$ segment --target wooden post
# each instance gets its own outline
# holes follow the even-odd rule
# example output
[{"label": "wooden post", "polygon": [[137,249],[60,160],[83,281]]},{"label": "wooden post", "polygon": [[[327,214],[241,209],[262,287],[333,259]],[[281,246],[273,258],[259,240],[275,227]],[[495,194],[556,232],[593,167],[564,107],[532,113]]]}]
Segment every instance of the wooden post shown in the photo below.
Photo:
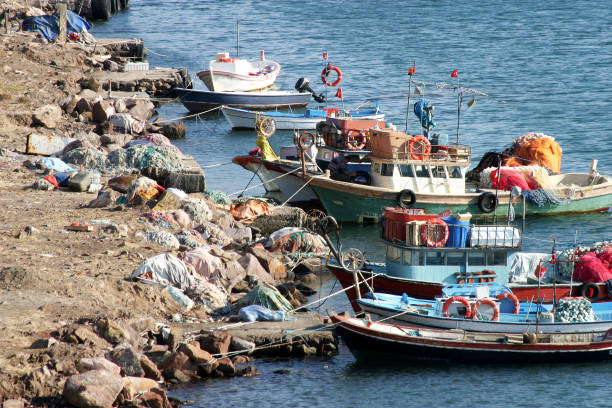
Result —
[{"label": "wooden post", "polygon": [[6,9],[3,14],[4,16],[4,21],[5,33],[7,33],[8,35],[9,29],[9,9]]},{"label": "wooden post", "polygon": [[59,34],[56,42],[62,43],[66,43],[67,21],[67,3],[58,3],[59,17]]}]

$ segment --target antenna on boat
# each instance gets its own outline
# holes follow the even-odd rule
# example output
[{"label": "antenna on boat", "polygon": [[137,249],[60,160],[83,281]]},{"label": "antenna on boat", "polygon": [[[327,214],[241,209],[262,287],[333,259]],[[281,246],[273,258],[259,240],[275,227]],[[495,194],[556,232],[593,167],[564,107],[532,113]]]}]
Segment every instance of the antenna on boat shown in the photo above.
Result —
[{"label": "antenna on boat", "polygon": [[408,124],[408,120],[410,109],[410,103],[411,89],[412,77],[415,73],[416,67],[416,63],[417,62],[413,61],[413,66],[412,68],[408,68],[409,82],[409,86],[407,100],[406,120],[405,127],[405,133],[409,132],[407,128]]},{"label": "antenna on boat", "polygon": [[240,23],[243,21],[240,19],[238,19],[236,23],[237,27],[237,37],[236,50],[237,48],[236,54],[236,58],[240,57],[239,56],[239,51],[240,33]]},{"label": "antenna on boat", "polygon": [[555,249],[556,245],[556,241],[553,237],[553,242],[551,259],[551,263],[553,266],[553,299],[553,313],[556,307],[557,298],[556,291],[556,284],[558,265],[556,260]]}]

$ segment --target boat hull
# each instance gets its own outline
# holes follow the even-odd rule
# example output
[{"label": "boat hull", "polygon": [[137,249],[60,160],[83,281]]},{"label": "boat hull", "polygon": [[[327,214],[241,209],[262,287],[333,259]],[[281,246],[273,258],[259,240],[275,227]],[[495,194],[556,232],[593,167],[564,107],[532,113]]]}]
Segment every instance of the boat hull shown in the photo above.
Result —
[{"label": "boat hull", "polygon": [[[362,279],[368,281],[359,285],[360,293],[367,293],[374,289],[375,291],[397,295],[407,294],[408,296],[425,299],[432,299],[443,294],[442,290],[446,283],[418,281],[386,275],[380,271],[361,271]],[[580,296],[582,283],[564,284],[541,284],[538,288],[538,284],[522,284],[503,282],[497,282],[509,287],[521,302],[529,302],[535,299],[544,299],[545,304],[562,297],[571,297]],[[353,309],[357,312],[363,311],[358,302],[358,293],[354,286],[355,281],[353,273],[347,271],[336,265],[328,263],[327,267],[335,276],[343,287]],[[609,301],[605,283],[598,284],[601,301]]]},{"label": "boat hull", "polygon": [[[477,341],[461,340],[461,333],[439,331],[440,338],[435,338],[435,332],[429,335],[433,337],[419,336],[419,329],[407,326],[394,326],[365,322],[361,319],[357,319],[331,315],[332,322],[336,324],[338,333],[351,351],[358,360],[379,363],[383,361],[392,362],[400,360],[421,360],[448,361],[468,363],[558,363],[596,361],[609,361],[612,357],[612,341],[608,339],[603,341],[581,342],[546,343],[504,342],[504,335],[490,335],[491,341]],[[455,334],[457,339],[444,339]]]},{"label": "boat hull", "polygon": [[238,108],[247,109],[271,109],[293,107],[304,107],[310,102],[311,94],[307,93],[285,92],[216,92],[179,88],[173,89],[183,105],[191,112],[201,112],[216,108],[222,105]]},{"label": "boat hull", "polygon": [[[265,74],[253,75],[248,71],[242,72],[237,72],[232,69],[236,69],[234,65],[230,65],[225,68],[215,68],[197,72],[198,78],[203,81],[207,88],[211,91],[225,92],[246,91],[251,91],[265,89],[273,85],[281,68],[277,62],[271,61],[257,61],[253,65],[248,67],[254,71],[259,71],[263,68],[266,72]],[[210,67],[216,66],[213,60]]]},{"label": "boat hull", "polygon": [[499,321],[452,318],[448,318],[436,316],[430,316],[407,312],[402,313],[402,309],[385,308],[368,299],[359,303],[362,310],[370,315],[375,321],[395,316],[385,322],[405,325],[443,329],[456,329],[477,332],[494,332],[519,334],[526,333],[604,333],[612,327],[612,321],[607,320],[603,321],[569,323],[549,322],[533,322],[533,317],[529,322],[503,321],[501,317]]},{"label": "boat hull", "polygon": [[275,175],[267,170],[265,166],[262,165],[262,162],[259,156],[244,155],[235,157],[232,161],[235,163],[252,172],[259,177],[267,193],[268,192],[281,192],[279,185],[274,181]]},{"label": "boat hull", "polygon": [[[328,214],[334,217],[337,221],[358,223],[369,222],[380,222],[384,207],[398,205],[399,193],[388,189],[345,182],[330,179],[323,176],[316,176],[310,183]],[[449,209],[454,213],[463,213],[470,212],[475,219],[495,214],[500,217],[507,217],[510,197],[509,192],[498,192],[498,204],[494,212],[485,214],[478,206],[478,200],[483,191],[472,193],[468,192],[461,194],[426,194],[416,193],[416,202],[413,207],[424,209],[426,213],[433,214]],[[584,213],[605,211],[612,206],[612,183],[608,183],[582,188],[578,188],[574,198],[565,204],[555,205],[549,203],[541,207],[528,201],[525,202],[525,216],[545,216]],[[513,203],[515,213],[520,215],[523,211],[523,201]]]},{"label": "boat hull", "polygon": [[[273,112],[268,112],[262,115],[274,119],[276,124],[276,129],[281,130],[291,130],[295,129],[310,130],[316,129],[317,123],[325,120],[327,116],[317,116],[309,117],[304,114],[292,114]],[[261,112],[236,109],[223,107],[222,110],[223,114],[230,125],[234,129],[254,129],[255,117],[262,116]],[[354,118],[380,120],[384,120],[384,113],[374,113],[370,114],[364,114],[361,116],[354,116]]]}]

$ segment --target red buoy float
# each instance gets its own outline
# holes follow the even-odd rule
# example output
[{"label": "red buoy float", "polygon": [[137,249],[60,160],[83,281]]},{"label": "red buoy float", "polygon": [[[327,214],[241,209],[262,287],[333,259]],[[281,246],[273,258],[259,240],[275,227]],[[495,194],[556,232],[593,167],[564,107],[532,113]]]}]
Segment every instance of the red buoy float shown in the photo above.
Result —
[{"label": "red buoy float", "polygon": [[[340,84],[342,79],[342,72],[337,66],[329,64],[323,69],[321,76],[322,82],[328,86],[332,86],[334,87]],[[329,82],[327,78],[329,77],[330,72],[333,72],[331,71],[336,71],[337,76],[336,80],[333,82]]]},{"label": "red buoy float", "polygon": [[459,302],[463,304],[465,306],[466,310],[464,318],[469,319],[472,315],[472,311],[469,302],[464,297],[460,296],[452,296],[445,301],[443,305],[442,313],[444,317],[449,317],[449,315],[448,311],[451,304],[455,302]]}]

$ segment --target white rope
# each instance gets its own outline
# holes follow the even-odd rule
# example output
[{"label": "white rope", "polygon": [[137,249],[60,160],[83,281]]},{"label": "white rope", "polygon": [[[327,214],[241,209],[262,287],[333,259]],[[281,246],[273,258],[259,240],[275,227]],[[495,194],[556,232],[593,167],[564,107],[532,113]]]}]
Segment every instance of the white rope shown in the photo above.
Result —
[{"label": "white rope", "polygon": [[220,109],[220,107],[216,107],[206,111],[197,113],[190,115],[185,116],[171,119],[162,120],[158,120],[154,123],[158,123],[162,122],[162,123],[179,120],[194,117],[198,117],[203,114],[204,114]]},{"label": "white rope", "polygon": [[227,196],[231,196],[242,193],[246,191],[251,190],[264,185],[270,182],[281,178],[299,170],[301,169],[297,168],[281,175],[266,181],[266,182],[261,183],[243,190],[238,191],[230,194]]},{"label": "white rope", "polygon": [[212,168],[221,166],[231,164],[233,164],[233,162],[227,162],[223,163],[219,163],[205,166],[199,166],[202,168]]}]

